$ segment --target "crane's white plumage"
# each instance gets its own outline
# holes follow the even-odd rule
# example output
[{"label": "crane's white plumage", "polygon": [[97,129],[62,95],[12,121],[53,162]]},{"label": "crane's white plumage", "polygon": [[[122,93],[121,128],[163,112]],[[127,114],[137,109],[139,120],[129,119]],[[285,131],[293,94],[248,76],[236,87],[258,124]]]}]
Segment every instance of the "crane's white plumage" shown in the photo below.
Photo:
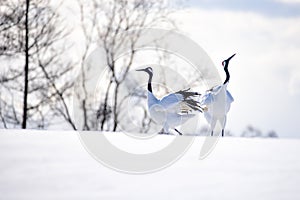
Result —
[{"label": "crane's white plumage", "polygon": [[152,67],[149,67],[145,69],[137,70],[138,71],[144,71],[149,74],[148,89],[148,108],[151,118],[158,124],[162,125],[165,133],[168,133],[170,128],[172,128],[181,134],[175,127],[176,127],[184,123],[189,119],[195,116],[195,114],[191,114],[188,112],[193,110],[202,112],[200,105],[201,104],[192,98],[200,94],[194,92],[190,92],[187,90],[181,90],[177,92],[169,94],[165,96],[161,99],[156,98],[152,92],[152,88],[151,84],[153,73]]},{"label": "crane's white plumage", "polygon": [[183,95],[174,93],[170,94],[166,96],[161,99],[157,99],[152,93],[148,91],[148,108],[151,118],[158,124],[164,125],[163,126],[164,132],[168,132],[170,128],[174,128],[184,123],[189,119],[195,116],[195,114],[188,114],[185,110],[184,105],[189,106],[185,103]]},{"label": "crane's white plumage", "polygon": [[200,105],[207,108],[204,111],[204,116],[209,124],[212,132],[215,128],[216,124],[219,123],[222,127],[223,131],[224,129],[226,124],[227,114],[229,112],[231,104],[234,100],[232,96],[228,90],[227,89],[227,84],[223,85],[214,87],[212,90],[206,91],[206,92],[200,99]]},{"label": "crane's white plumage", "polygon": [[231,94],[227,89],[227,87],[229,80],[230,76],[228,70],[228,65],[230,60],[235,54],[229,58],[228,59],[223,61],[222,64],[226,73],[226,78],[225,82],[221,85],[216,86],[205,92],[205,94],[200,97],[200,106],[205,107],[204,112],[204,116],[209,124],[210,124],[211,131],[211,135],[213,135],[213,132],[217,123],[219,123],[222,127],[222,136],[224,136],[224,131],[226,123],[227,117],[227,113],[229,112],[231,104],[234,100]]}]

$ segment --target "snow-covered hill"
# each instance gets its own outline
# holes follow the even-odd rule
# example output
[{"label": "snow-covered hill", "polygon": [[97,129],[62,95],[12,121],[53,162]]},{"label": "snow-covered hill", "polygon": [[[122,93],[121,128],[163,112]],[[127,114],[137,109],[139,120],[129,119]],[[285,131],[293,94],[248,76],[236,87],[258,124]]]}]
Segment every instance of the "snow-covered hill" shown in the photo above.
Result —
[{"label": "snow-covered hill", "polygon": [[[203,160],[198,160],[200,149],[205,137],[197,137],[192,146],[180,160],[168,168],[152,174],[138,175],[123,174],[104,167],[90,156],[82,146],[78,136],[75,132],[69,132],[0,130],[0,199],[6,200],[13,199],[99,199],[103,200],[112,199],[173,199],[223,199],[260,199],[265,200],[272,199],[300,199],[300,140],[274,139],[221,138],[213,152]],[[166,143],[174,136],[158,135],[157,143]],[[119,144],[126,146],[127,140],[118,140]],[[112,137],[118,138],[118,134],[105,133]]]}]

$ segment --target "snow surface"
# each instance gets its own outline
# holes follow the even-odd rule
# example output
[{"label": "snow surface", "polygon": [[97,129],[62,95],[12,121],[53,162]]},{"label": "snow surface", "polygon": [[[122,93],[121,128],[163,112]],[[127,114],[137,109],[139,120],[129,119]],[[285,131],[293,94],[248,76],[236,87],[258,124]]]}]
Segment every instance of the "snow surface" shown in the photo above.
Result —
[{"label": "snow surface", "polygon": [[[258,138],[252,139],[227,137],[220,139],[216,147],[210,155],[203,160],[198,160],[200,149],[205,137],[197,137],[192,146],[180,160],[171,166],[161,171],[155,173],[142,175],[130,175],[117,172],[105,167],[92,158],[81,145],[78,135],[74,132],[0,130],[0,199],[6,200],[15,199],[95,199],[99,200],[114,199],[156,199],[223,199],[260,199],[265,200],[272,199],[300,199],[300,192],[299,188],[300,182],[300,140],[278,139],[264,139]],[[164,144],[174,136],[158,135],[155,142]],[[111,138],[119,138],[118,134],[105,133]]]}]

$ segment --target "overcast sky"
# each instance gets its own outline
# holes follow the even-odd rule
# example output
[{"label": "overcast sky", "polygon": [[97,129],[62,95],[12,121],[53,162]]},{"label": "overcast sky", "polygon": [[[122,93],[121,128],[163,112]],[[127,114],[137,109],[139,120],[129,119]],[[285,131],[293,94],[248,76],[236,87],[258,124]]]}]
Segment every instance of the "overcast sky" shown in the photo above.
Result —
[{"label": "overcast sky", "polygon": [[246,0],[187,0],[188,4],[191,6],[208,9],[213,10],[221,9],[222,10],[236,11],[251,12],[270,17],[300,17],[300,0],[250,0],[252,1]]},{"label": "overcast sky", "polygon": [[233,54],[237,53],[230,64],[231,79],[228,87],[235,99],[228,117],[228,128],[238,135],[249,124],[261,129],[264,133],[274,129],[281,137],[300,137],[300,16],[300,0],[254,0],[250,1],[242,0],[190,0],[188,3],[188,8],[176,14],[175,17],[179,23],[179,29],[205,49],[217,67],[220,67],[220,73],[223,78],[224,74],[220,62]]}]

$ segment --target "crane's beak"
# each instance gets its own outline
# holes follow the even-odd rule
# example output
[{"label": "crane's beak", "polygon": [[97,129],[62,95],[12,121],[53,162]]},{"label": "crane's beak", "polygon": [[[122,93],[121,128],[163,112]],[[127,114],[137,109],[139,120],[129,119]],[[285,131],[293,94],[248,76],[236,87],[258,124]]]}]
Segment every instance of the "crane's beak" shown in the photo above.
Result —
[{"label": "crane's beak", "polygon": [[135,71],[147,71],[144,69],[138,69]]},{"label": "crane's beak", "polygon": [[233,54],[232,56],[227,59],[228,63],[236,54]]}]

